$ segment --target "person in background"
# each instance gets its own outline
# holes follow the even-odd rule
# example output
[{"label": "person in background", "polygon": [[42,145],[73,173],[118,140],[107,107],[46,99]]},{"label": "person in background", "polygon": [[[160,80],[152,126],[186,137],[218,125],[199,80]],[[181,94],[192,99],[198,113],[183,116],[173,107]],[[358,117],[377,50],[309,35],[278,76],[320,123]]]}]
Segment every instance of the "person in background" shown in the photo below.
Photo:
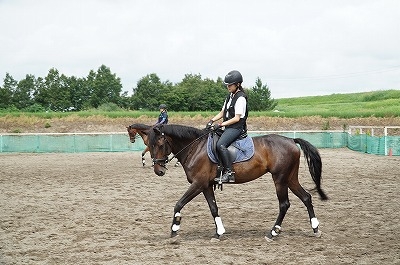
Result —
[{"label": "person in background", "polygon": [[[207,123],[206,128],[211,129],[215,131],[224,127],[225,127],[222,134],[217,142],[216,148],[224,168],[224,173],[221,178],[215,178],[215,182],[235,182],[235,172],[233,172],[232,167],[233,161],[231,161],[227,148],[237,139],[243,134],[247,133],[247,125],[246,121],[248,116],[247,100],[247,96],[244,92],[242,87],[243,77],[239,71],[235,70],[231,71],[225,76],[224,83],[227,87],[229,93],[223,105],[222,110]],[[223,118],[223,122],[218,124],[212,124],[222,118]]]},{"label": "person in background", "polygon": [[166,104],[160,104],[159,108],[160,110],[160,112],[157,123],[154,125],[167,124],[168,124],[168,117],[167,108]]}]

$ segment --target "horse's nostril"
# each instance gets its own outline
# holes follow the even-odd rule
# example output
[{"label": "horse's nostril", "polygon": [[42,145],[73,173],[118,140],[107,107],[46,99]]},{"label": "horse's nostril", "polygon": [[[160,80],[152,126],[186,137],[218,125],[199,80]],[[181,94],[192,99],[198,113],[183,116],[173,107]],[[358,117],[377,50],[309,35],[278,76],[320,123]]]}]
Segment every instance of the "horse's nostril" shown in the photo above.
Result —
[{"label": "horse's nostril", "polygon": [[160,170],[158,173],[159,176],[162,176],[166,173],[164,171]]}]

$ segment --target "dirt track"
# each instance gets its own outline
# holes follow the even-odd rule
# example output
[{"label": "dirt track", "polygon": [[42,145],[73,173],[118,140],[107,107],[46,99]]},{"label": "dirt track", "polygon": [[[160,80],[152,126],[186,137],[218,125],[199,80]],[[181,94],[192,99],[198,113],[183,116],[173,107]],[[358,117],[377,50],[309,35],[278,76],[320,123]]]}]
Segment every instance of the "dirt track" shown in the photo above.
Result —
[{"label": "dirt track", "polygon": [[[396,264],[400,263],[399,173],[400,157],[388,157],[363,154],[343,149],[320,149],[323,162],[323,187],[331,200],[321,202],[315,193],[312,198],[322,233],[322,238],[313,238],[306,209],[294,195],[290,192],[291,206],[283,224],[283,232],[276,241],[269,243],[264,240],[265,233],[272,227],[278,212],[278,205],[273,184],[268,174],[253,182],[241,185],[225,185],[224,190],[216,192],[221,217],[227,231],[220,242],[211,242],[210,238],[214,233],[214,224],[206,202],[203,196],[198,196],[184,208],[179,240],[174,243],[169,240],[170,227],[174,205],[188,186],[182,168],[170,166],[165,177],[156,177],[150,166],[141,167],[140,152],[130,153],[38,154],[0,154],[0,264]],[[300,180],[304,187],[312,189],[313,185],[303,160],[300,171]]]}]

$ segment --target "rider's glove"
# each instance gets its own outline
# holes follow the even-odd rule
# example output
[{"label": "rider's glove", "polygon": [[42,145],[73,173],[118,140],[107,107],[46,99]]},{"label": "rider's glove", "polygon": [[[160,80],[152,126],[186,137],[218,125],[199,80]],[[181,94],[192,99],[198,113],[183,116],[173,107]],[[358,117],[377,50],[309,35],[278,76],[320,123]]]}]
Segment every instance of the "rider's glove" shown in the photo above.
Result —
[{"label": "rider's glove", "polygon": [[210,130],[212,126],[213,122],[213,120],[211,120],[207,123],[206,128],[208,130]]},{"label": "rider's glove", "polygon": [[216,131],[222,127],[221,124],[214,124],[212,127],[212,131]]}]

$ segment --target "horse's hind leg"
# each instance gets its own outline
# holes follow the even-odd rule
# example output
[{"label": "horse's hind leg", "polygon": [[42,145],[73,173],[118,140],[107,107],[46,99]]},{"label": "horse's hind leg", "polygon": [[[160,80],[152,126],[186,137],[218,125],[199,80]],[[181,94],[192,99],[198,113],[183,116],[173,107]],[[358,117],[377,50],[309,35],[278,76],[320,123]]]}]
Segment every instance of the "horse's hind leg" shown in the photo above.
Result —
[{"label": "horse's hind leg", "polygon": [[275,180],[275,183],[276,191],[279,203],[279,213],[276,221],[273,227],[266,236],[265,239],[268,241],[272,241],[274,237],[278,236],[280,233],[283,220],[290,206],[290,204],[288,194],[288,188],[287,184],[283,183],[279,183],[279,182]]},{"label": "horse's hind leg", "polygon": [[296,180],[291,183],[289,187],[292,192],[303,202],[307,209],[309,215],[311,226],[316,237],[320,237],[321,233],[319,229],[319,222],[317,218],[316,217],[312,203],[312,198],[310,194],[302,187],[298,181],[297,177]]}]

